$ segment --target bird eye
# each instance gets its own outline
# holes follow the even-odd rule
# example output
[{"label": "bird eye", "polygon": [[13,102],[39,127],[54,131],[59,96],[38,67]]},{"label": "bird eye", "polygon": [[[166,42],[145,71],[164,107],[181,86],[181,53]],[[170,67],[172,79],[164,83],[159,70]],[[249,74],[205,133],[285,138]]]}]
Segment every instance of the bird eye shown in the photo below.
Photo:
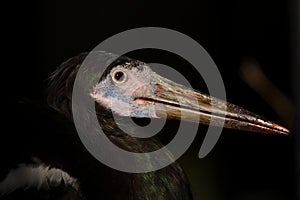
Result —
[{"label": "bird eye", "polygon": [[112,75],[113,81],[118,83],[122,83],[126,81],[126,75],[123,71],[117,70],[115,71],[114,71]]}]

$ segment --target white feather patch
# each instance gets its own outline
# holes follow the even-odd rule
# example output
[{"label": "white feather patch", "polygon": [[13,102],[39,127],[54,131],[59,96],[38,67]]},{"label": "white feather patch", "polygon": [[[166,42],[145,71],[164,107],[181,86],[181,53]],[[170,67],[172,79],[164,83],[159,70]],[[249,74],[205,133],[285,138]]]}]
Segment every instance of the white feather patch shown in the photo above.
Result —
[{"label": "white feather patch", "polygon": [[18,189],[23,189],[25,190],[31,188],[35,188],[38,190],[42,188],[48,189],[51,187],[59,186],[63,180],[66,186],[67,185],[72,187],[78,190],[79,188],[79,184],[77,179],[71,176],[63,170],[56,168],[51,168],[45,164],[33,165],[20,164],[18,168],[11,169],[6,177],[0,184],[0,196],[3,195],[8,194]]}]

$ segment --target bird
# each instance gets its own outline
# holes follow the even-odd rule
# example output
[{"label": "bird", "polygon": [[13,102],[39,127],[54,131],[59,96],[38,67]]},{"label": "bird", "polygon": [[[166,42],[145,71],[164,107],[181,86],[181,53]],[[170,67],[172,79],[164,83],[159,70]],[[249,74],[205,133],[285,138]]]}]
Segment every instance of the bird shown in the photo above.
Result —
[{"label": "bird", "polygon": [[[1,136],[1,154],[3,161],[0,170],[0,199],[147,199],[193,199],[189,181],[183,169],[177,161],[159,170],[143,173],[134,173],[124,172],[111,168],[100,162],[85,148],[81,141],[74,124],[72,101],[73,87],[78,72],[88,55],[108,57],[112,54],[101,51],[93,51],[78,54],[62,63],[49,77],[45,101],[37,101],[25,98],[18,101],[7,117],[13,121],[18,120],[18,126],[10,126],[10,132]],[[210,96],[167,79],[154,72],[148,64],[141,61],[123,56],[117,56],[109,65],[100,77],[86,77],[96,81],[95,85],[86,92],[86,96],[95,102],[95,109],[98,121],[106,137],[115,145],[129,152],[142,153],[154,151],[164,146],[158,137],[143,138],[135,137],[125,132],[115,121],[113,116],[116,115],[124,119],[131,118],[142,118],[160,119],[166,117],[173,120],[184,120],[189,122],[217,126],[233,129],[271,134],[289,135],[289,130],[284,127],[233,104]],[[89,123],[89,117],[87,116],[82,123]],[[167,151],[166,155],[172,157],[172,153]],[[99,64],[96,58],[94,66]]]}]

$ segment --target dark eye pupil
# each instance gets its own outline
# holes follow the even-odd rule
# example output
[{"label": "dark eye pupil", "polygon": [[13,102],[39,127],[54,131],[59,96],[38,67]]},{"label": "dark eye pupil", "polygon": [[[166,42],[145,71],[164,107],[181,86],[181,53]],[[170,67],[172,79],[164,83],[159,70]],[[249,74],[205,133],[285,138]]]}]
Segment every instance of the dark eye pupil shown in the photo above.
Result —
[{"label": "dark eye pupil", "polygon": [[124,76],[125,77],[123,72],[116,72],[114,76],[115,80],[120,81],[120,82],[124,80]]}]

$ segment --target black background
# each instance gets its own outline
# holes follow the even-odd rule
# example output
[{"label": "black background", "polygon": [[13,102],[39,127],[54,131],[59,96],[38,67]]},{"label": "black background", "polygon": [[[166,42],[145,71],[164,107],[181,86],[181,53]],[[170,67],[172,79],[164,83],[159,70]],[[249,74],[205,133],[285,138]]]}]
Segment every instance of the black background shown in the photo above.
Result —
[{"label": "black background", "polygon": [[[191,37],[201,44],[208,52],[216,63],[222,75],[226,89],[228,101],[241,106],[275,121],[280,121],[276,114],[263,99],[241,80],[238,73],[239,66],[242,59],[249,56],[255,58],[260,64],[267,77],[296,105],[296,101],[293,92],[293,83],[292,52],[293,42],[291,38],[295,28],[292,23],[294,2],[281,0],[271,1],[248,0],[242,1],[219,1],[215,0],[189,1],[138,1],[134,0],[116,1],[82,1],[78,0],[68,1],[51,0],[40,2],[14,2],[6,8],[8,13],[4,15],[3,42],[2,50],[6,52],[2,66],[2,95],[6,103],[12,102],[23,96],[37,99],[42,98],[46,78],[61,62],[81,52],[92,50],[95,46],[105,39],[117,33],[133,28],[148,26],[155,26],[169,28],[179,31]],[[208,156],[201,160],[196,157],[201,143],[201,136],[195,141],[190,149],[180,160],[190,178],[195,199],[258,199],[272,199],[277,200],[296,199],[296,168],[295,164],[296,150],[292,147],[295,143],[294,136],[288,137],[265,135],[261,134],[228,130],[224,130],[222,136],[214,149]],[[204,90],[197,87],[197,79],[191,77],[194,86],[199,90]]]}]

